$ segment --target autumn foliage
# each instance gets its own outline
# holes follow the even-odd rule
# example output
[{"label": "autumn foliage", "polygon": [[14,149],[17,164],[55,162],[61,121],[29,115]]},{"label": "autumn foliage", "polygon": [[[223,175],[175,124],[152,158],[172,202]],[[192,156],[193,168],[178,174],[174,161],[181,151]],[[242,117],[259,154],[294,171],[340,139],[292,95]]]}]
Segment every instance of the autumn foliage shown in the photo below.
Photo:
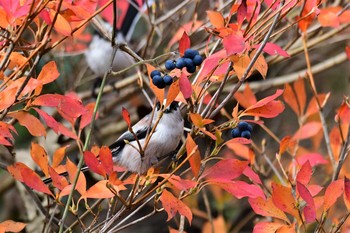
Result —
[{"label": "autumn foliage", "polygon": [[[1,215],[0,232],[40,231],[47,232],[117,232],[129,227],[135,229],[154,217],[158,226],[171,232],[252,232],[256,233],[291,232],[346,232],[350,227],[350,168],[347,158],[350,152],[350,130],[349,71],[350,49],[349,44],[350,6],[343,1],[327,1],[305,0],[273,1],[269,0],[205,1],[150,1],[139,9],[146,30],[140,51],[132,48],[132,39],[128,45],[110,40],[116,31],[103,30],[98,22],[102,19],[120,30],[131,0],[61,0],[49,1],[27,0],[0,0],[0,111],[1,177],[4,181],[4,188],[0,188],[0,195],[9,192],[15,193],[16,202],[24,204],[16,211]],[[168,106],[175,100],[180,102],[187,129],[177,150],[160,166],[150,168],[146,174],[134,174],[113,163],[112,153],[108,147],[123,131],[129,130],[138,117],[136,107],[142,105],[154,108],[156,100]],[[87,68],[82,55],[90,40],[92,25],[102,33],[115,49],[130,54],[135,60],[132,66],[120,71],[107,70],[101,85]],[[178,68],[168,73],[175,79],[169,88],[159,89],[150,82],[150,74],[155,68],[164,72],[163,61],[181,56],[187,48],[196,48],[205,59],[194,75]],[[230,137],[230,132],[241,120],[253,125],[252,139]],[[133,1],[134,5],[142,6],[143,1]],[[82,169],[84,164],[90,169],[86,174]],[[90,92],[93,86],[97,93],[97,97]],[[22,193],[32,196],[29,202]],[[30,208],[37,210],[34,217]]]}]

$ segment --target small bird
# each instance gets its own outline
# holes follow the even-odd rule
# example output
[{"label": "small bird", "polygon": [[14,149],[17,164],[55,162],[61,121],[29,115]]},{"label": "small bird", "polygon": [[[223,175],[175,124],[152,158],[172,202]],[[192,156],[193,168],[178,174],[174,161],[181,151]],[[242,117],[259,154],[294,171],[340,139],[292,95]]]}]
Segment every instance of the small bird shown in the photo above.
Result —
[{"label": "small bird", "polygon": [[[176,150],[183,134],[184,122],[178,102],[174,101],[166,108],[165,108],[158,102],[152,118],[152,112],[147,115],[138,122],[132,127],[133,135],[129,130],[125,132],[111,145],[109,147],[112,153],[113,162],[123,167],[128,171],[143,174],[150,168],[158,164],[159,160],[163,158]],[[52,182],[52,178],[47,178],[42,181],[47,184]],[[84,172],[90,169],[86,166],[80,170]],[[68,175],[66,172],[59,174],[64,176]],[[146,147],[145,146],[148,137],[150,137]],[[138,141],[141,146],[142,150],[139,149]]]},{"label": "small bird", "polygon": [[[124,167],[129,171],[141,174],[145,173],[149,168],[155,165],[159,162],[159,159],[174,151],[177,147],[183,134],[184,122],[183,118],[182,118],[178,103],[174,101],[166,109],[162,109],[162,106],[158,103],[152,119],[152,113],[148,114],[132,127],[133,132],[136,134],[137,138],[129,131],[122,134],[110,147],[111,152],[115,163]],[[154,127],[162,111],[163,113],[150,138],[146,148],[145,147],[148,135]],[[140,153],[140,146],[142,147],[141,151],[144,153]]]}]

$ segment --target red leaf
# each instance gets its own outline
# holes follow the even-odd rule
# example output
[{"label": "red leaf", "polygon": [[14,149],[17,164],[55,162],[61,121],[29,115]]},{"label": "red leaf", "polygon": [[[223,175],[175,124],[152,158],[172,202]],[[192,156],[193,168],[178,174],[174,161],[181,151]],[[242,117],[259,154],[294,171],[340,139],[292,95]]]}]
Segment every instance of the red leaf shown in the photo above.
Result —
[{"label": "red leaf", "polygon": [[180,90],[184,97],[186,99],[190,98],[192,94],[193,90],[190,82],[188,78],[185,73],[181,73],[179,80],[179,82]]},{"label": "red leaf", "polygon": [[104,168],[104,169],[109,176],[113,171],[113,163],[112,154],[110,150],[107,146],[102,146],[99,153],[101,163]]},{"label": "red leaf", "polygon": [[333,181],[327,188],[325,192],[324,199],[324,206],[323,210],[326,211],[331,207],[333,206],[336,201],[344,191],[344,183],[343,179],[338,179],[340,180]]},{"label": "red leaf", "polygon": [[313,137],[314,136],[322,129],[322,124],[319,122],[308,122],[299,129],[295,134],[292,139],[295,140],[301,140]]},{"label": "red leaf", "polygon": [[202,178],[206,178],[209,180],[230,181],[240,176],[246,168],[250,162],[246,161],[242,161],[235,159],[223,159],[208,169],[204,171],[201,177]]},{"label": "red leaf", "polygon": [[272,217],[281,219],[289,223],[289,220],[283,211],[276,207],[273,202],[271,198],[270,198],[267,200],[261,197],[256,197],[258,198],[248,198],[249,203],[252,208],[256,214],[257,214],[268,217]]},{"label": "red leaf", "polygon": [[185,216],[188,220],[191,225],[192,219],[192,214],[191,209],[187,206],[180,200],[175,197],[168,191],[164,189],[160,197],[160,201],[161,201],[165,211],[166,211],[168,215],[168,219],[166,220],[168,221],[174,217],[177,212],[179,212],[179,214]]},{"label": "red leaf", "polygon": [[[279,55],[285,57],[290,57],[290,55],[284,50],[279,46],[276,44],[267,42],[263,50],[264,52],[268,53],[268,54],[273,56],[274,55]],[[260,46],[260,44],[253,46],[253,48],[259,48]]]},{"label": "red leaf", "polygon": [[301,14],[301,17],[297,17],[297,19],[302,18],[298,23],[298,25],[300,29],[302,32],[306,32],[307,29],[311,24],[316,16],[319,12],[317,5],[318,0],[306,0],[304,5],[303,5],[304,7]]},{"label": "red leaf", "polygon": [[11,146],[12,144],[11,142],[6,139],[7,138],[13,140],[14,138],[11,132],[11,131],[17,134],[17,133],[14,127],[11,125],[4,122],[0,121],[0,144],[7,146]]},{"label": "red leaf", "polygon": [[18,162],[10,166],[8,166],[8,171],[13,175],[15,179],[24,183],[29,187],[39,192],[45,193],[50,195],[53,196],[53,195],[49,189],[44,183],[41,179],[40,176],[31,169],[24,164]]},{"label": "red leaf", "polygon": [[348,60],[350,60],[350,46],[346,46],[345,48],[345,52],[347,56]]},{"label": "red leaf", "polygon": [[184,31],[182,36],[179,42],[179,52],[182,56],[183,55],[186,49],[190,48],[190,39],[185,31]]},{"label": "red leaf", "polygon": [[251,109],[261,107],[274,100],[279,97],[279,96],[283,94],[283,90],[282,89],[278,89],[275,94],[272,95],[264,98],[255,103],[254,105],[249,107],[248,109]]},{"label": "red leaf", "polygon": [[327,164],[328,162],[321,154],[315,153],[309,153],[307,154],[303,154],[302,156],[298,156],[297,160],[298,164],[304,165],[307,161],[308,162],[310,163],[311,167],[313,167],[317,165]]},{"label": "red leaf", "polygon": [[286,226],[285,224],[274,222],[257,222],[259,223],[255,224],[253,231],[253,233],[273,233],[280,232],[277,230],[284,226]]},{"label": "red leaf", "polygon": [[284,111],[285,108],[282,102],[280,101],[272,101],[270,102],[265,104],[264,106],[260,107],[254,107],[256,108],[251,107],[245,111],[242,115],[251,116],[257,116],[265,118],[273,118],[277,116]]},{"label": "red leaf", "polygon": [[56,134],[60,134],[60,133],[70,138],[74,139],[78,139],[78,136],[76,135],[62,124],[58,122],[51,116],[42,110],[37,108],[35,108],[33,109],[39,113],[39,114],[44,120],[47,126],[51,128]]},{"label": "red leaf", "polygon": [[276,183],[272,183],[272,199],[275,206],[279,208],[279,209],[292,215],[296,218],[299,219],[299,215],[298,213],[296,201],[293,196],[292,191],[290,187],[286,187],[282,185]]},{"label": "red leaf", "polygon": [[131,125],[130,119],[130,115],[128,111],[128,110],[123,107],[122,108],[122,115],[125,122],[126,122],[129,128]]},{"label": "red leaf", "polygon": [[217,185],[225,190],[231,194],[235,197],[239,199],[246,197],[255,198],[260,197],[264,199],[265,199],[265,196],[263,190],[258,186],[254,184],[249,184],[245,182],[241,181],[222,182],[215,180],[214,182],[210,181],[211,184],[213,184]]},{"label": "red leaf", "polygon": [[63,190],[65,187],[69,185],[69,184],[65,177],[58,174],[53,168],[49,166],[49,169],[48,169],[50,177],[51,177],[53,186],[59,189],[59,190]]},{"label": "red leaf", "polygon": [[221,13],[216,11],[211,11],[209,10],[205,12],[207,13],[207,14],[211,24],[216,28],[219,29],[224,27],[225,26],[225,22],[224,18]]},{"label": "red leaf", "polygon": [[250,166],[247,166],[245,170],[243,172],[244,175],[249,178],[255,183],[260,184],[262,184],[262,180],[261,182],[260,178],[257,173],[256,174]]},{"label": "red leaf", "polygon": [[320,10],[320,13],[317,18],[320,24],[324,27],[332,27],[336,28],[340,26],[340,20],[337,14],[342,10],[342,8],[338,6],[334,7],[330,7],[326,8]]},{"label": "red leaf", "polygon": [[344,177],[344,200],[348,210],[350,209],[350,180],[346,177]]},{"label": "red leaf", "polygon": [[45,128],[39,120],[35,117],[29,113],[22,111],[18,112],[12,112],[7,115],[18,120],[18,123],[23,126],[27,128],[30,134],[34,136],[46,136],[46,132]]},{"label": "red leaf", "polygon": [[197,182],[195,181],[183,179],[180,177],[175,175],[165,174],[159,174],[159,176],[165,178],[163,179],[167,179],[168,177],[168,181],[175,187],[179,190],[181,191],[185,191],[195,187],[197,184]]},{"label": "red leaf", "polygon": [[223,44],[226,51],[227,56],[230,56],[235,54],[239,54],[243,52],[246,47],[244,38],[241,34],[235,33],[237,34],[233,33],[223,38]]},{"label": "red leaf", "polygon": [[[85,107],[87,110],[87,112],[82,115],[81,118],[80,125],[80,129],[84,129],[85,127],[91,123],[93,115],[93,112],[95,107],[95,103],[90,103],[85,106]],[[96,114],[96,118],[94,119],[97,119],[98,115],[99,114]]]},{"label": "red leaf", "polygon": [[99,174],[105,177],[106,177],[106,172],[102,165],[98,160],[93,153],[89,151],[85,151],[83,155],[84,156],[84,160],[86,164],[90,169],[92,171],[95,173]]},{"label": "red leaf", "polygon": [[25,228],[27,224],[20,222],[15,222],[11,220],[7,220],[0,223],[0,232],[20,232]]},{"label": "red leaf", "polygon": [[48,157],[46,152],[44,148],[38,144],[32,142],[30,154],[34,162],[38,165],[45,175],[47,177],[49,176],[49,172]]},{"label": "red leaf", "polygon": [[189,161],[193,175],[196,177],[198,176],[200,170],[201,164],[201,157],[200,152],[197,145],[189,133],[188,135],[186,145],[187,156],[190,157]]},{"label": "red leaf", "polygon": [[198,21],[198,20],[196,21],[191,21],[182,25],[181,26],[173,36],[172,34],[172,39],[169,41],[168,46],[169,47],[170,47],[175,43],[180,40],[183,34],[183,32],[187,32],[185,33],[189,34],[194,31],[195,31],[203,25],[203,21]]},{"label": "red leaf", "polygon": [[314,201],[311,194],[305,185],[299,182],[297,182],[297,189],[299,193],[302,198],[306,203],[305,207],[304,207],[303,211],[305,218],[306,223],[310,223],[315,221],[316,219],[316,209]]},{"label": "red leaf", "polygon": [[309,161],[306,161],[302,166],[297,175],[296,180],[298,182],[304,185],[307,185],[310,181],[313,171],[311,165]]}]

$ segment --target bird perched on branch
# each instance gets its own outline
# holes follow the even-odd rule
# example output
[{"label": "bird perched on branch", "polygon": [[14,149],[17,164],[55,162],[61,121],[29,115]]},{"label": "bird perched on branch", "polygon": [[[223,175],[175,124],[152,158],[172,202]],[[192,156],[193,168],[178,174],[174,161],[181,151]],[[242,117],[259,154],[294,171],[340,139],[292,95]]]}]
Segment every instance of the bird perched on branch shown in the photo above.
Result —
[{"label": "bird perched on branch", "polygon": [[[129,1],[125,0],[126,1],[117,1],[117,12],[116,39],[115,37],[117,43],[124,43],[128,44],[130,41],[134,32],[136,23],[140,20],[143,9],[144,0],[133,0]],[[96,31],[90,43],[88,48],[85,52],[86,61],[89,67],[99,79],[109,70],[111,64],[110,63],[113,53],[113,49],[110,41],[100,32]],[[127,53],[118,49],[113,60],[112,70],[117,71],[126,68],[134,63],[134,59]],[[107,21],[100,22],[100,26],[109,34],[112,35],[113,27],[113,14],[112,3],[106,10],[101,13],[102,18]],[[99,5],[102,5],[108,1],[101,0]]]},{"label": "bird perched on branch", "polygon": [[[109,146],[112,153],[113,161],[115,164],[123,167],[128,171],[143,174],[150,168],[158,164],[161,159],[166,157],[176,150],[183,134],[184,122],[178,102],[174,101],[166,108],[158,102],[154,110],[143,118],[132,127],[132,131],[127,131],[120,136],[113,144]],[[46,178],[43,183],[48,183],[52,182],[51,178]],[[87,171],[89,167],[84,167],[81,171]],[[65,172],[60,175],[67,175]]]}]

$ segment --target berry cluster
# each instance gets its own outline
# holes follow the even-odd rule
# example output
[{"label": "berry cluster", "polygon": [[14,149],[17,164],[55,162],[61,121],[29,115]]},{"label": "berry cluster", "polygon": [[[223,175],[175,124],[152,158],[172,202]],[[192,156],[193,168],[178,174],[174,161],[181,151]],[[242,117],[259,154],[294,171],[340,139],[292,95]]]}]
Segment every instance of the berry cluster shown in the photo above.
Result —
[{"label": "berry cluster", "polygon": [[243,122],[239,122],[237,127],[232,129],[231,134],[232,138],[243,137],[247,139],[250,139],[251,137],[251,133],[253,128],[252,127],[249,123],[242,121]]},{"label": "berry cluster", "polygon": [[[165,63],[165,68],[169,71],[171,71],[175,69],[175,68],[180,69],[186,67],[187,72],[192,73],[196,72],[196,67],[202,64],[203,60],[204,59],[200,56],[198,50],[188,49],[185,52],[183,57],[181,57],[175,61],[176,60],[167,60]],[[152,81],[153,84],[160,89],[162,89],[166,87],[166,86],[170,86],[173,82],[173,77],[169,76],[171,75],[166,75],[162,76],[161,72],[158,70],[153,70],[150,74]]]},{"label": "berry cluster", "polygon": [[173,78],[171,76],[167,75],[162,76],[161,72],[157,70],[153,70],[150,74],[150,75],[152,79],[153,84],[160,89],[162,89],[166,87],[171,85],[173,81]]},{"label": "berry cluster", "polygon": [[186,67],[187,72],[189,73],[193,73],[196,71],[196,67],[202,64],[203,60],[204,59],[200,56],[198,50],[188,49],[184,52],[184,56],[179,58],[175,61],[176,60],[167,60],[165,63],[165,68],[170,71],[176,68],[179,69]]}]

